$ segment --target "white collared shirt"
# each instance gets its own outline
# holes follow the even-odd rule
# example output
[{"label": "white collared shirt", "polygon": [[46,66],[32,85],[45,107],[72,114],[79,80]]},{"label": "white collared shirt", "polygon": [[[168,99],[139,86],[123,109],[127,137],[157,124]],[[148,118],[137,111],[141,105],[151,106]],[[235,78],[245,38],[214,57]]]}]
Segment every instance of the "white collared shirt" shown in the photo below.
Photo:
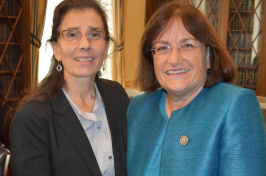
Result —
[{"label": "white collared shirt", "polygon": [[103,102],[100,94],[95,83],[94,82],[94,87],[96,92],[96,96],[92,113],[89,113],[81,110],[71,99],[67,93],[64,88],[62,88],[68,100],[76,114],[82,125],[91,145],[103,176],[115,176],[114,161],[112,146],[111,134],[107,119],[107,118]]}]

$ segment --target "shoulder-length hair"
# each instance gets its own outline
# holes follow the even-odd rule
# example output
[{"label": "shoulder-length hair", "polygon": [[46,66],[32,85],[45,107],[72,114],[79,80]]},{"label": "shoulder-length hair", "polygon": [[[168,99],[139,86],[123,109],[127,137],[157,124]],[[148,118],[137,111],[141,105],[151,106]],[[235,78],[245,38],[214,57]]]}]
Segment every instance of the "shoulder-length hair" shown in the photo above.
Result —
[{"label": "shoulder-length hair", "polygon": [[[52,33],[50,38],[47,42],[56,42],[60,33],[60,25],[63,19],[68,12],[72,10],[79,10],[92,9],[99,14],[103,22],[104,28],[106,35],[105,39],[107,43],[108,41],[113,40],[111,37],[108,29],[107,18],[106,12],[105,12],[100,4],[97,0],[64,0],[56,6],[54,12],[52,29]],[[55,96],[63,86],[65,82],[64,77],[64,68],[60,73],[56,69],[58,62],[53,56],[49,71],[45,78],[41,82],[39,85],[32,90],[26,90],[28,91],[24,97],[20,101],[16,109],[16,110],[23,106],[26,102],[33,101],[42,101],[51,99],[55,97]],[[100,72],[98,72],[96,78],[100,76]]]},{"label": "shoulder-length hair", "polygon": [[141,90],[148,92],[152,92],[161,87],[156,81],[153,62],[153,56],[151,52],[153,42],[156,38],[167,30],[166,27],[170,25],[175,19],[180,18],[186,30],[192,35],[201,43],[209,47],[210,49],[210,53],[211,73],[208,77],[204,85],[205,88],[210,87],[222,81],[225,82],[235,83],[237,74],[234,62],[224,46],[221,42],[217,33],[206,17],[196,8],[192,5],[186,2],[182,1],[173,1],[168,3],[167,3],[158,10],[151,18],[148,23],[146,27],[141,41],[139,63],[137,71],[136,80],[136,84],[139,85]]}]

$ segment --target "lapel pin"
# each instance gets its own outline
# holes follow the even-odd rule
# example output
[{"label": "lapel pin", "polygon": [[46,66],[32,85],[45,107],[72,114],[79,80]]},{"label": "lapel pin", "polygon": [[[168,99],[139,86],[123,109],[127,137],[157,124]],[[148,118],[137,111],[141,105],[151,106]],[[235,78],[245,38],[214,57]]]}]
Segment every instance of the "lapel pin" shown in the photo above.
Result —
[{"label": "lapel pin", "polygon": [[183,135],[185,136],[181,136],[180,141],[181,145],[186,145],[188,143],[188,139],[187,136]]}]

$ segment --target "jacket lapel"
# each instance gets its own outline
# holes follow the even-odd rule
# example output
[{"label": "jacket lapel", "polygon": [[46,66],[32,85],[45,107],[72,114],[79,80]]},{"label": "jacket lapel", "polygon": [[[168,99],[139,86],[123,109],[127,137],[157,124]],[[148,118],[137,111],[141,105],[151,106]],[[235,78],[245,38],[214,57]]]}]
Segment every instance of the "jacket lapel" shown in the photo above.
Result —
[{"label": "jacket lapel", "polygon": [[[149,117],[153,117],[148,120],[151,123],[146,123],[146,126],[147,128],[143,130],[143,132],[142,136],[138,136],[142,139],[138,141],[139,151],[144,151],[142,152],[136,152],[135,154],[137,155],[134,157],[139,159],[135,162],[139,163],[134,167],[138,167],[141,172],[140,175],[144,175],[144,172],[148,163],[154,148],[156,144],[156,142],[160,134],[164,121],[165,121],[159,111],[154,111],[154,113]],[[127,149],[130,150],[130,148]]]},{"label": "jacket lapel", "polygon": [[70,139],[75,147],[89,167],[92,173],[96,176],[101,175],[100,169],[98,165],[97,161],[91,146],[84,130],[74,111],[69,103],[62,90],[60,90],[55,99],[51,101],[52,106],[53,106],[55,113],[54,118],[55,116],[55,120],[60,126],[65,133]]},{"label": "jacket lapel", "polygon": [[[110,129],[112,142],[112,146],[115,163],[115,171],[117,176],[119,175],[123,175],[123,173],[121,169],[123,170],[126,164],[125,161],[120,159],[127,156],[126,155],[126,119],[123,121],[120,116],[122,115],[125,118],[122,112],[121,115],[117,112],[120,103],[123,103],[123,101],[118,100],[119,98],[123,98],[123,96],[121,95],[114,95],[114,92],[110,89],[109,82],[107,83],[102,79],[98,79],[96,78],[95,82],[96,80],[97,87],[100,93],[104,103],[106,115],[107,116],[108,124]],[[124,106],[128,105],[129,102],[125,102],[127,105]],[[123,94],[122,90],[121,89],[121,94]],[[114,97],[118,98],[114,100]],[[121,129],[121,125],[122,127],[124,129]]]},{"label": "jacket lapel", "polygon": [[[106,88],[100,79],[96,79],[96,84],[102,98],[104,103],[106,114],[109,126],[111,133],[111,134],[115,134],[115,123],[113,115],[114,114],[113,111],[113,100],[111,100],[109,93],[110,95],[110,93],[107,87]],[[112,137],[112,141],[113,139],[113,135],[111,135]]]},{"label": "jacket lapel", "polygon": [[143,108],[144,105],[140,102],[134,102],[134,98],[132,104],[133,105],[129,108],[128,117],[128,137],[127,156],[127,160],[129,165],[127,165],[128,171],[128,175],[144,175],[145,170],[150,158],[157,140],[161,132],[165,119],[160,112],[159,104],[161,93],[161,91],[159,91],[151,97],[151,96],[142,100],[146,105],[144,109]]}]

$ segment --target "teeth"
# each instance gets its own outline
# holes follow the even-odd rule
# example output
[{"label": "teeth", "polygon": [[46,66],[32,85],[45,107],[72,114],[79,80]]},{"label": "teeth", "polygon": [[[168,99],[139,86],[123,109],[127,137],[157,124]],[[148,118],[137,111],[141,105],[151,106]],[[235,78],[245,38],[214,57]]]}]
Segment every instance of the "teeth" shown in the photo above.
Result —
[{"label": "teeth", "polygon": [[75,58],[76,61],[87,62],[93,61],[95,59],[93,58]]},{"label": "teeth", "polygon": [[171,71],[167,71],[166,74],[169,75],[183,73],[185,73],[189,71],[189,69],[183,69],[185,70]]}]

